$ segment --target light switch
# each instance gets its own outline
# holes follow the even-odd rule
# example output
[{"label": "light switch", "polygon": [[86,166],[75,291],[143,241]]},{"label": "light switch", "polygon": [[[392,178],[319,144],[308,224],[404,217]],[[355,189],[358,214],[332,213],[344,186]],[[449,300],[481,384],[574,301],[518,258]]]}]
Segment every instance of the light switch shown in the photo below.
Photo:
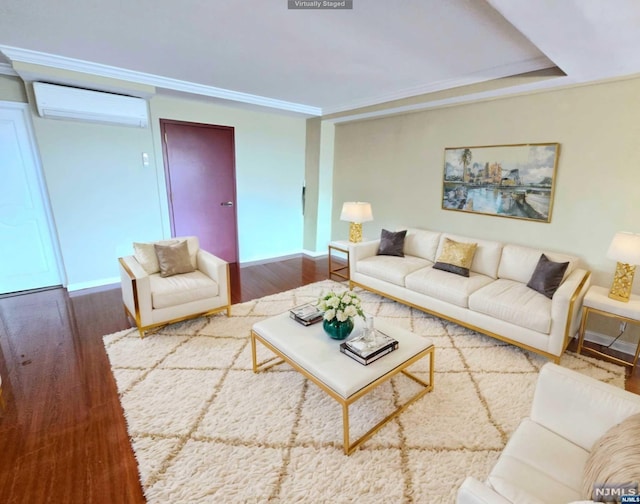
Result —
[{"label": "light switch", "polygon": [[148,167],[149,165],[149,158],[148,153],[144,152],[142,154],[142,162],[144,167]]}]

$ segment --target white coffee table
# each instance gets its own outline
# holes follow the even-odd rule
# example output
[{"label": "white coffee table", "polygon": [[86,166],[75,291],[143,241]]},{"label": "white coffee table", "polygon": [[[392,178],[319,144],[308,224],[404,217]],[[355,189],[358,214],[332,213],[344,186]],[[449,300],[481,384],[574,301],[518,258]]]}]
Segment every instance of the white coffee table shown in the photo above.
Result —
[{"label": "white coffee table", "polygon": [[[287,312],[254,324],[251,335],[253,370],[256,374],[284,361],[317,385],[342,406],[343,418],[344,453],[349,455],[383,426],[402,412],[411,404],[433,389],[434,379],[434,358],[435,348],[430,340],[380,320],[375,319],[375,327],[399,341],[399,348],[365,367],[339,351],[340,341],[331,339],[324,331],[321,323],[306,327],[292,320]],[[383,419],[352,444],[349,437],[349,405],[353,403],[398,373],[402,373],[422,386],[421,390],[393,412]],[[425,382],[405,369],[429,354],[429,381]],[[256,340],[260,342],[278,356],[257,363]],[[362,322],[357,318],[353,335],[362,329]]]}]

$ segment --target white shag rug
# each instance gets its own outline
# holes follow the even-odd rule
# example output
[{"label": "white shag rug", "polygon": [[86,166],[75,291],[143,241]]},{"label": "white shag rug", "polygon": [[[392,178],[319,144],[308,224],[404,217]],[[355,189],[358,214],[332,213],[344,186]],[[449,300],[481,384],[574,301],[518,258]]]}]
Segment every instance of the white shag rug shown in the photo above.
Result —
[{"label": "white shag rug", "polygon": [[[103,337],[119,392],[146,499],[152,503],[404,503],[453,503],[459,486],[468,474],[484,480],[519,421],[528,415],[537,374],[547,359],[359,289],[366,312],[432,339],[436,347],[435,366],[435,389],[398,416],[348,457],[342,452],[342,418],[339,404],[284,363],[258,375],[252,372],[249,332],[255,322],[317,298],[332,289],[343,291],[346,287],[330,280],[233,306],[232,316],[218,315],[168,326],[141,339],[134,328]],[[416,390],[414,383],[402,374],[350,406],[351,438],[359,437]],[[624,368],[567,352],[560,364],[624,388]],[[428,373],[428,358],[410,368],[418,375]],[[258,344],[263,359],[269,352]]]}]

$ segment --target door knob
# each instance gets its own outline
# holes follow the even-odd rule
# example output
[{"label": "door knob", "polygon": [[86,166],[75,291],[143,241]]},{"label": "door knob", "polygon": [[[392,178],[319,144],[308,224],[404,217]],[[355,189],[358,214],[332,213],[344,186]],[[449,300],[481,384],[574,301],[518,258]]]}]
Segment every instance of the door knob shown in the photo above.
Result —
[{"label": "door knob", "polygon": [[232,201],[228,201],[226,202],[222,202],[221,201],[220,206],[225,206],[229,207],[233,206],[233,202]]}]

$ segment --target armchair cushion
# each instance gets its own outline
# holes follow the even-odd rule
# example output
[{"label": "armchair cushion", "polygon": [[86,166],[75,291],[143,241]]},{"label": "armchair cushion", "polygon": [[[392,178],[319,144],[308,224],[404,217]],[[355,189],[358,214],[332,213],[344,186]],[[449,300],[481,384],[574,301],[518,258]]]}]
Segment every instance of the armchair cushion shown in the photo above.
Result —
[{"label": "armchair cushion", "polygon": [[578,489],[581,485],[584,465],[589,453],[585,450],[534,422],[529,419],[525,419],[510,439],[488,478],[489,485],[501,495],[511,502],[518,503],[537,503],[569,502],[581,499]]},{"label": "armchair cushion", "polygon": [[160,276],[164,277],[191,272],[195,270],[195,268],[191,261],[188,246],[186,241],[182,241],[178,243],[169,245],[163,245],[155,244],[154,246],[157,257],[160,270]]},{"label": "armchair cushion", "polygon": [[216,282],[200,271],[193,271],[188,273],[166,277],[156,274],[150,276],[150,286],[153,309],[159,309],[218,296],[219,291],[219,287]]}]

